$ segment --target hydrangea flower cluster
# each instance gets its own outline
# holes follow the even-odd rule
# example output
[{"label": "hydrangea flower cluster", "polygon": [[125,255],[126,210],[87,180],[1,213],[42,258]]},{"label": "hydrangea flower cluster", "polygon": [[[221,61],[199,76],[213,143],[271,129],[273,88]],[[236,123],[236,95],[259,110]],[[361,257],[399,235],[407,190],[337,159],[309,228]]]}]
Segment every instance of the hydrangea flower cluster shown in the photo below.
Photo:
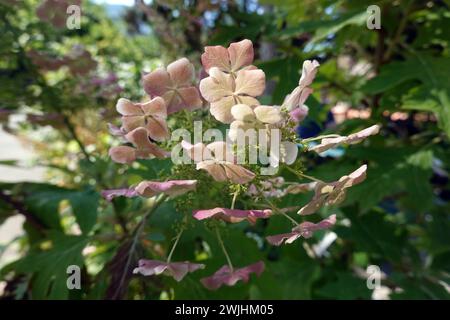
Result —
[{"label": "hydrangea flower cluster", "polygon": [[[248,40],[232,43],[227,49],[221,46],[206,47],[201,59],[206,75],[197,86],[193,65],[184,57],[164,67],[143,75],[143,87],[149,97],[146,101],[136,103],[123,98],[119,99],[116,108],[121,117],[122,127],[109,126],[111,133],[125,140],[126,145],[112,147],[109,152],[113,161],[123,164],[130,164],[137,159],[166,158],[171,154],[164,143],[170,136],[169,116],[178,112],[191,112],[199,108],[208,109],[210,113],[219,123],[229,125],[228,141],[217,141],[207,144],[182,140],[181,148],[194,163],[196,169],[206,171],[213,180],[239,186],[229,208],[218,207],[193,210],[192,217],[198,220],[220,220],[226,223],[240,223],[245,220],[254,225],[258,219],[270,219],[278,215],[289,219],[294,227],[286,233],[268,236],[266,241],[275,246],[293,242],[301,237],[310,238],[315,231],[331,228],[336,222],[336,215],[332,215],[317,223],[307,222],[299,223],[287,213],[295,209],[300,216],[315,214],[321,207],[340,203],[345,197],[346,189],[362,182],[366,176],[366,164],[335,182],[325,182],[308,176],[289,167],[297,159],[299,147],[318,153],[341,144],[352,144],[360,142],[367,137],[378,133],[380,127],[376,125],[348,136],[329,135],[301,140],[294,133],[293,128],[307,116],[308,107],[303,105],[312,91],[311,85],[320,65],[317,61],[304,61],[299,84],[285,99],[281,106],[262,106],[257,99],[265,90],[265,73],[253,65],[254,54],[252,42]],[[263,176],[254,171],[248,163],[238,163],[235,142],[240,130],[278,128],[287,140],[280,144],[280,160],[287,168],[303,179],[312,179],[310,183],[287,182],[281,177]],[[109,201],[118,196],[172,198],[195,190],[198,180],[167,180],[163,181],[144,181],[124,189],[105,190],[102,195]],[[244,267],[235,268],[217,227],[217,238],[228,263],[211,275],[200,280],[206,288],[214,290],[224,285],[232,286],[239,281],[247,282],[251,273],[259,276],[264,270],[264,262],[260,261]],[[134,272],[144,275],[168,275],[179,281],[189,273],[205,268],[205,265],[185,261],[172,263],[171,258],[184,229],[178,234],[166,261],[142,259]],[[273,205],[270,198],[314,190],[314,195],[310,202],[295,208],[278,208]],[[239,190],[245,190],[245,194],[263,200],[265,208],[234,209]],[[321,140],[313,146],[308,142]]]}]

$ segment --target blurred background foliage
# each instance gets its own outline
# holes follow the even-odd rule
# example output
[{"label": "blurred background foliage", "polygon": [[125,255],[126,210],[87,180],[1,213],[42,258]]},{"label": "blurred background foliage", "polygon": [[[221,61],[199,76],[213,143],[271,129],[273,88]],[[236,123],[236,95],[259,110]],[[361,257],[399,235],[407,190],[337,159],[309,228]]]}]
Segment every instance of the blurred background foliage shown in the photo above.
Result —
[{"label": "blurred background foliage", "polygon": [[[450,72],[449,47],[450,1],[276,0],[205,1],[201,0],[137,1],[132,7],[104,5],[83,1],[81,29],[59,28],[37,16],[36,9],[43,1],[27,0],[0,0],[0,119],[3,130],[32,145],[37,155],[34,165],[47,167],[45,183],[0,183],[0,224],[13,215],[24,215],[23,235],[0,247],[0,254],[13,243],[20,245],[19,260],[0,265],[4,299],[204,299],[208,298],[261,299],[366,299],[388,296],[392,299],[448,299],[450,264],[449,200]],[[198,279],[210,274],[225,262],[212,233],[203,224],[192,221],[180,241],[173,259],[206,262],[207,269],[192,274],[180,283],[166,277],[137,277],[130,273],[141,257],[158,259],[169,250],[183,214],[189,215],[196,203],[213,207],[231,202],[228,190],[204,185],[200,190],[158,207],[147,222],[143,233],[136,236],[136,229],[143,214],[151,204],[149,200],[120,198],[108,203],[99,196],[102,189],[123,187],[144,179],[158,179],[183,173],[172,172],[170,160],[146,160],[129,167],[115,164],[107,157],[107,149],[118,142],[108,134],[107,123],[116,121],[115,103],[120,96],[140,101],[144,96],[140,81],[141,73],[183,56],[188,57],[200,71],[200,55],[205,45],[225,45],[244,38],[252,39],[256,52],[256,64],[265,71],[268,83],[262,103],[278,104],[297,84],[303,59],[317,59],[321,64],[314,86],[314,94],[307,100],[311,115],[299,128],[299,135],[306,137],[333,131],[346,134],[376,123],[382,124],[382,133],[361,144],[328,152],[323,156],[303,155],[303,165],[311,175],[330,182],[350,172],[361,163],[369,164],[367,181],[349,191],[346,201],[341,207],[323,209],[321,214],[337,213],[340,222],[331,235],[319,233],[312,238],[278,248],[272,247],[262,240],[264,236],[284,232],[290,225],[281,219],[260,222],[254,226],[243,223],[225,228],[225,241],[237,265],[245,265],[260,259],[266,262],[266,272],[249,282],[211,292],[201,286]],[[366,286],[366,267],[377,264],[383,272],[382,289],[375,293]],[[66,267],[72,264],[82,266],[82,289],[69,291],[66,286]],[[381,8],[381,30],[371,30],[366,27],[367,7],[375,4]],[[281,207],[302,205],[312,196],[308,194],[284,197],[274,201]],[[303,246],[306,241],[321,254],[311,256]],[[298,181],[291,173],[282,171],[286,181]],[[237,206],[245,209],[248,205],[245,198],[238,201]],[[1,165],[16,166],[20,163],[4,160]]]}]

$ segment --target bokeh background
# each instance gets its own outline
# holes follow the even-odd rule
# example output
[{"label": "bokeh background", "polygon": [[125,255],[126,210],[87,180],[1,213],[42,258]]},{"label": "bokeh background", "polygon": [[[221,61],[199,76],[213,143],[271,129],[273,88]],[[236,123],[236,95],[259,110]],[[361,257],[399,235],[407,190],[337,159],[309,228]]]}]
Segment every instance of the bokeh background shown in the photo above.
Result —
[{"label": "bokeh background", "polygon": [[[399,0],[393,1],[340,0],[250,0],[228,1],[178,0],[146,0],[82,1],[81,29],[70,30],[65,25],[66,14],[52,1],[22,0],[0,0],[0,298],[5,299],[319,299],[448,299],[450,263],[450,190],[448,173],[450,166],[450,70],[449,49],[450,1]],[[141,199],[116,199],[110,204],[100,197],[101,189],[127,186],[143,179],[159,179],[171,168],[170,160],[142,160],[130,167],[114,164],[107,156],[109,147],[118,143],[108,132],[107,123],[116,121],[115,103],[120,96],[139,101],[144,97],[140,74],[184,56],[190,59],[201,73],[200,56],[205,45],[227,45],[245,38],[253,40],[257,66],[265,71],[268,84],[262,103],[279,105],[298,82],[302,61],[315,58],[321,63],[312,95],[306,103],[310,110],[309,117],[299,127],[298,134],[305,138],[329,132],[346,134],[377,123],[383,126],[380,134],[350,148],[340,147],[321,156],[304,155],[304,167],[309,174],[329,182],[352,171],[362,163],[369,164],[368,177],[364,183],[351,189],[342,206],[322,209],[323,217],[335,212],[340,222],[331,232],[316,234],[313,238],[278,248],[272,247],[263,241],[264,235],[280,233],[289,228],[289,222],[273,219],[251,226],[245,223],[229,227],[224,238],[235,262],[241,266],[260,259],[266,262],[266,270],[259,278],[253,277],[249,283],[209,292],[199,284],[198,278],[212,273],[211,269],[194,273],[179,283],[167,277],[137,277],[131,272],[140,257],[162,257],[170,247],[177,225],[192,203],[201,200],[204,205],[217,206],[216,199],[229,203],[231,196],[219,189],[205,189],[159,208],[148,222],[137,246],[130,245],[134,229],[149,203]],[[174,258],[194,260],[218,267],[225,262],[210,232],[201,224],[193,224],[182,238]],[[82,290],[68,290],[66,268],[74,263],[82,268]],[[370,264],[382,270],[381,287],[371,291],[366,284]],[[367,7],[377,5],[381,11],[381,29],[369,29]],[[308,195],[290,195],[276,201],[282,207],[301,205],[312,196]],[[303,246],[304,241],[317,252],[313,258]],[[286,180],[297,181],[289,172],[281,172]],[[58,3],[81,4],[67,0]]]}]

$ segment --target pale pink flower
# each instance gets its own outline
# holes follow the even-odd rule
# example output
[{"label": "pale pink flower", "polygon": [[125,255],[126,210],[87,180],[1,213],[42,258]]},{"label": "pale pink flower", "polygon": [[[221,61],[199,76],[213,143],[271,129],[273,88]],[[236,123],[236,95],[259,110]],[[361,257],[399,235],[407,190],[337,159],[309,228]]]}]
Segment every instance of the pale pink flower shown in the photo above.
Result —
[{"label": "pale pink flower", "polygon": [[137,159],[155,158],[166,158],[169,154],[168,152],[162,149],[155,144],[151,142],[148,137],[148,131],[144,128],[140,127],[133,130],[125,135],[126,140],[132,143],[135,147],[125,146],[121,146],[113,147],[109,150],[109,154],[113,161],[124,164],[133,162]]},{"label": "pale pink flower", "polygon": [[177,112],[183,109],[193,110],[202,107],[202,102],[198,90],[193,84],[194,80],[194,67],[187,58],[182,58],[166,66],[168,69],[159,68],[143,76],[143,80],[144,90],[151,96],[157,96],[161,97],[165,100],[167,108],[167,113],[170,114]]},{"label": "pale pink flower", "polygon": [[236,73],[236,78],[232,75],[222,72],[218,67],[212,67],[209,71],[210,76],[201,80],[199,88],[202,95],[211,105],[210,110],[211,114],[219,121],[225,123],[230,123],[234,120],[230,109],[237,104],[245,104],[249,106],[259,105],[258,100],[254,97],[261,95],[265,88],[265,75],[263,71],[259,69],[255,69],[241,70]]},{"label": "pale pink flower", "polygon": [[296,240],[300,237],[306,238],[310,238],[314,232],[319,230],[328,229],[333,226],[336,222],[336,215],[333,214],[329,217],[317,223],[308,222],[304,222],[297,226],[293,228],[291,232],[289,233],[280,234],[266,237],[268,242],[273,245],[278,246],[284,243],[289,244]]},{"label": "pale pink flower", "polygon": [[239,42],[231,43],[227,49],[221,46],[206,46],[204,52],[201,57],[202,63],[205,71],[209,73],[209,70],[214,67],[219,68],[222,72],[232,73],[237,71],[252,64],[254,57],[253,45],[251,41],[246,39]]},{"label": "pale pink flower", "polygon": [[163,193],[169,196],[175,196],[183,194],[196,189],[197,180],[170,180],[165,182],[149,181],[143,181],[138,184],[135,188],[136,192],[140,195],[146,197],[152,197],[158,194]]},{"label": "pale pink flower", "polygon": [[265,269],[265,265],[263,261],[258,262],[247,266],[242,268],[236,269],[232,271],[228,265],[225,265],[222,267],[215,273],[212,276],[201,279],[202,284],[209,290],[216,290],[224,285],[230,286],[234,286],[238,281],[242,281],[246,284],[249,280],[251,273],[255,273],[259,277]]},{"label": "pale pink flower", "polygon": [[117,111],[122,115],[122,128],[127,132],[131,131],[139,127],[143,127],[147,129],[150,138],[156,141],[164,141],[170,136],[166,122],[167,114],[167,109],[164,100],[160,97],[156,97],[149,101],[144,103],[134,103],[127,99],[122,98],[118,100],[116,107]]},{"label": "pale pink flower", "polygon": [[309,87],[316,76],[317,70],[320,65],[316,60],[311,61],[307,60],[303,62],[302,73],[298,86],[284,99],[283,105],[288,109],[286,110],[291,111],[298,107],[302,106],[309,96],[309,95],[314,91]]},{"label": "pale pink flower", "polygon": [[255,176],[255,174],[242,166],[235,164],[235,157],[229,145],[222,141],[214,142],[207,145],[200,143],[193,145],[183,140],[181,146],[187,151],[190,158],[196,162],[196,170],[205,170],[217,181],[231,181],[232,183],[243,184],[252,180]]},{"label": "pale pink flower", "polygon": [[359,143],[369,136],[375,135],[379,133],[380,127],[379,125],[374,125],[355,133],[351,134],[348,136],[342,136],[334,138],[325,138],[321,140],[320,144],[314,146],[308,149],[311,151],[314,151],[318,153],[321,153],[327,150],[335,147],[342,144],[355,144]]},{"label": "pale pink flower", "polygon": [[205,264],[197,264],[186,261],[184,262],[174,262],[170,263],[162,261],[141,259],[137,268],[134,269],[133,272],[135,274],[139,273],[145,276],[158,275],[162,274],[173,277],[178,282],[182,280],[188,273],[196,271],[205,267]]},{"label": "pale pink flower", "polygon": [[312,214],[325,205],[331,205],[341,203],[345,199],[346,193],[346,189],[352,186],[359,184],[364,181],[366,177],[367,165],[364,165],[359,168],[350,174],[342,177],[337,181],[328,183],[318,182],[316,183],[314,196],[310,202],[299,210],[297,214],[306,215]]},{"label": "pale pink flower", "polygon": [[271,106],[258,106],[254,108],[244,104],[236,104],[231,109],[231,113],[234,119],[234,120],[230,125],[229,136],[232,141],[236,141],[238,135],[240,130],[245,131],[249,129],[268,129],[272,128],[276,124],[281,122],[283,118],[279,108]]},{"label": "pale pink flower", "polygon": [[81,0],[44,0],[38,7],[36,10],[36,13],[40,20],[50,23],[55,27],[62,29],[66,27],[67,15],[67,8],[71,5],[76,5],[81,6]]},{"label": "pale pink flower", "polygon": [[256,220],[260,218],[264,219],[268,218],[272,215],[272,211],[267,209],[265,210],[244,210],[221,208],[213,208],[215,209],[199,210],[195,210],[193,213],[193,217],[198,220],[202,220],[210,218],[214,218],[222,220],[231,223],[237,223],[246,220],[252,224],[256,223]]}]

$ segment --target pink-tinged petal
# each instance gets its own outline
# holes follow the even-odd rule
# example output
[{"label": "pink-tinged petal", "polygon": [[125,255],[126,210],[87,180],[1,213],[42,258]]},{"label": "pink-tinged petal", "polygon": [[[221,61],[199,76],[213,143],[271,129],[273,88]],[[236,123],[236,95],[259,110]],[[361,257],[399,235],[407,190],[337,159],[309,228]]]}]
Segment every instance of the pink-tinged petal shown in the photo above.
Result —
[{"label": "pink-tinged petal", "polygon": [[221,46],[206,46],[204,52],[201,57],[202,64],[207,74],[211,68],[216,67],[225,72],[230,72],[231,70],[229,55],[227,49]]},{"label": "pink-tinged petal", "polygon": [[162,261],[154,260],[141,259],[138,263],[138,267],[133,270],[134,275],[135,274],[139,273],[145,276],[158,275],[164,272],[167,268],[167,263]]},{"label": "pink-tinged petal", "polygon": [[121,118],[122,124],[122,129],[126,132],[128,132],[133,130],[139,127],[142,127],[146,125],[145,122],[145,117],[141,115],[137,116],[124,116]]},{"label": "pink-tinged petal", "polygon": [[249,96],[237,96],[237,102],[240,103],[245,104],[252,107],[254,106],[258,106],[260,104],[258,100],[253,97]]},{"label": "pink-tinged petal", "polygon": [[171,153],[162,149],[155,144],[151,142],[148,137],[148,133],[147,129],[143,128],[142,126],[131,131],[125,135],[126,140],[132,143],[136,148],[136,150],[130,147],[122,146],[134,150],[134,160],[137,158],[142,159],[155,157],[158,158],[164,158],[168,157]]},{"label": "pink-tinged petal", "polygon": [[197,270],[202,269],[206,266],[202,264],[196,264],[188,262],[177,262],[173,263],[169,263],[168,265],[168,269],[175,280],[179,282],[180,281],[187,275],[187,273],[196,271]]},{"label": "pink-tinged petal", "polygon": [[325,205],[326,201],[326,195],[318,194],[316,192],[316,194],[311,201],[300,209],[297,213],[301,215],[309,215],[314,213],[318,211],[319,209]]},{"label": "pink-tinged petal", "polygon": [[235,94],[240,95],[246,95],[254,97],[261,95],[264,91],[265,87],[265,75],[263,71],[259,69],[254,70],[242,70],[237,72],[237,76],[235,82],[236,83],[235,90]]},{"label": "pink-tinged petal", "polygon": [[362,166],[350,174],[348,176],[348,180],[343,177],[338,181],[342,181],[345,180],[344,188],[347,188],[361,183],[366,179],[367,165],[362,165]]},{"label": "pink-tinged petal", "polygon": [[196,168],[198,170],[203,170],[207,171],[210,176],[215,180],[220,182],[229,180],[228,179],[224,168],[221,164],[219,164],[214,160],[206,160],[197,163]]},{"label": "pink-tinged petal", "polygon": [[122,188],[124,189],[120,189],[102,190],[101,195],[108,201],[112,201],[113,199],[117,197],[122,196],[130,198],[135,197],[138,195],[135,190],[134,188]]},{"label": "pink-tinged petal", "polygon": [[135,104],[129,100],[124,98],[120,98],[117,102],[116,107],[117,112],[122,115],[127,116],[136,116],[143,115],[143,112],[139,105]]},{"label": "pink-tinged petal", "polygon": [[279,246],[285,242],[287,243],[291,243],[300,237],[299,233],[297,232],[291,232],[289,233],[285,233],[276,235],[268,236],[266,238],[267,241],[271,244],[275,246]]},{"label": "pink-tinged petal", "polygon": [[159,68],[149,73],[144,75],[142,79],[145,92],[151,96],[162,96],[167,90],[167,88],[170,84],[170,77],[168,72],[163,68]]},{"label": "pink-tinged petal", "polygon": [[201,220],[212,218],[221,219],[221,220],[232,223],[237,223],[247,219],[250,223],[254,224],[258,218],[264,219],[269,218],[272,214],[272,210],[244,210],[221,208],[216,208],[212,209],[202,210],[197,210],[193,212],[194,219]]},{"label": "pink-tinged petal", "polygon": [[231,110],[231,114],[233,115],[234,119],[241,121],[254,121],[256,118],[255,114],[253,110],[254,109],[249,106],[244,104],[238,104],[233,106]]},{"label": "pink-tinged petal", "polygon": [[298,123],[304,120],[308,114],[309,110],[309,109],[305,104],[294,109],[289,113],[290,119],[296,123]]},{"label": "pink-tinged petal", "polygon": [[191,85],[194,79],[194,67],[187,58],[182,58],[173,62],[167,66],[167,71],[174,86],[178,87],[183,86],[187,86]]},{"label": "pink-tinged petal", "polygon": [[211,103],[210,108],[210,112],[214,117],[218,121],[226,124],[231,123],[234,119],[231,113],[231,110],[233,106],[237,104],[233,96],[229,96],[216,101]]},{"label": "pink-tinged petal", "polygon": [[325,219],[324,219],[317,223],[305,222],[302,223],[298,226],[293,229],[294,232],[298,232],[299,234],[305,238],[309,238],[314,234],[312,233],[319,230],[328,229],[335,225],[336,221],[336,215],[334,214],[329,217]]},{"label": "pink-tinged petal", "polygon": [[215,290],[219,288],[224,285],[230,286],[234,286],[238,281],[242,281],[246,284],[249,280],[250,274],[254,273],[259,277],[265,269],[265,265],[263,261],[260,261],[256,263],[233,271],[230,270],[229,266],[226,265],[222,267],[215,273],[212,276],[201,279],[202,284],[209,290]]},{"label": "pink-tinged petal", "polygon": [[309,148],[310,151],[314,151],[318,153],[321,153],[327,150],[335,147],[341,144],[354,144],[359,143],[369,136],[374,135],[379,133],[380,127],[379,125],[375,125],[348,136],[344,136],[333,138],[325,138],[321,140],[320,144]]},{"label": "pink-tinged petal", "polygon": [[279,122],[283,119],[279,108],[274,107],[270,106],[259,106],[254,109],[254,112],[258,120],[264,123],[273,124],[275,124]]},{"label": "pink-tinged petal", "polygon": [[167,110],[164,99],[160,97],[156,97],[145,103],[140,104],[140,107],[143,113],[144,114],[148,116],[157,117],[163,119],[167,118]]},{"label": "pink-tinged petal", "polygon": [[202,143],[197,143],[193,145],[188,142],[184,140],[181,143],[182,148],[186,151],[189,157],[196,163],[204,160],[208,160],[212,159],[212,155],[210,150]]},{"label": "pink-tinged petal", "polygon": [[231,65],[231,70],[236,71],[240,69],[245,66],[251,65],[254,58],[254,54],[253,45],[251,41],[246,39],[239,42],[230,44],[228,49]]},{"label": "pink-tinged petal", "polygon": [[170,137],[169,132],[166,121],[164,119],[160,119],[152,118],[149,117],[147,120],[147,125],[146,123],[145,127],[147,130],[149,135],[153,140],[158,141],[164,141],[168,139]]},{"label": "pink-tinged petal", "polygon": [[144,127],[140,127],[133,130],[125,135],[126,140],[130,142],[139,149],[145,149],[148,145],[150,142],[148,136],[148,132]]},{"label": "pink-tinged petal", "polygon": [[109,151],[109,155],[113,161],[119,163],[123,164],[127,164],[132,163],[135,159],[136,161],[136,151],[134,148],[127,146],[119,146],[115,147],[112,147]]},{"label": "pink-tinged petal", "polygon": [[181,281],[187,274],[187,273],[194,272],[205,267],[205,265],[192,263],[187,261],[183,262],[179,262],[169,263],[162,261],[141,259],[138,263],[138,267],[133,270],[134,275],[135,274],[139,273],[145,276],[158,275],[163,273],[164,275],[171,276],[177,281]]},{"label": "pink-tinged petal", "polygon": [[289,244],[296,240],[300,237],[307,238],[311,237],[315,231],[331,228],[336,222],[336,215],[332,214],[329,218],[324,219],[317,223],[308,222],[304,222],[297,226],[292,229],[292,232],[288,233],[280,234],[266,237],[266,240],[273,245],[278,246],[284,243]]},{"label": "pink-tinged petal", "polygon": [[179,99],[179,103],[172,103],[168,109],[168,113],[171,114],[179,111],[183,109],[193,110],[197,109],[201,107],[203,103],[200,97],[200,93],[196,87],[186,87],[182,88],[178,88],[177,92]]},{"label": "pink-tinged petal", "polygon": [[341,202],[345,199],[346,193],[346,189],[350,187],[361,183],[365,180],[366,176],[367,167],[368,166],[364,165],[359,168],[350,174],[342,177],[337,181],[327,183],[317,182],[315,188],[315,194],[312,200],[298,211],[298,214],[305,215],[314,213],[324,205],[332,205],[337,204]]},{"label": "pink-tinged petal", "polygon": [[298,86],[293,90],[291,94],[287,95],[283,103],[283,104],[287,109],[289,111],[301,106],[304,104],[309,96],[313,91],[314,90],[308,87],[302,87]]},{"label": "pink-tinged petal", "polygon": [[200,81],[199,89],[204,99],[210,102],[214,102],[219,100],[225,97],[231,96],[233,93],[234,85],[234,81],[232,77],[228,74],[226,74],[215,67],[210,69],[210,76]]},{"label": "pink-tinged petal", "polygon": [[309,60],[305,60],[303,64],[302,69],[302,73],[301,77],[299,81],[299,85],[303,87],[307,87],[307,86],[311,85],[317,73],[318,69],[320,65],[316,60],[311,61]]},{"label": "pink-tinged petal", "polygon": [[177,196],[196,189],[197,180],[171,180],[166,182],[148,181],[143,181],[138,184],[135,188],[136,192],[140,195],[147,197],[152,197],[158,194],[163,193],[170,196]]},{"label": "pink-tinged petal", "polygon": [[372,126],[367,128],[360,131],[356,133],[350,134],[347,139],[346,143],[350,144],[354,144],[359,143],[365,139],[366,138],[370,136],[378,134],[380,130],[380,126],[378,125],[374,125]]},{"label": "pink-tinged petal", "polygon": [[236,184],[245,184],[249,182],[255,178],[255,174],[251,171],[239,165],[238,165],[231,163],[225,163],[223,166],[225,170],[225,173],[229,181]]}]

